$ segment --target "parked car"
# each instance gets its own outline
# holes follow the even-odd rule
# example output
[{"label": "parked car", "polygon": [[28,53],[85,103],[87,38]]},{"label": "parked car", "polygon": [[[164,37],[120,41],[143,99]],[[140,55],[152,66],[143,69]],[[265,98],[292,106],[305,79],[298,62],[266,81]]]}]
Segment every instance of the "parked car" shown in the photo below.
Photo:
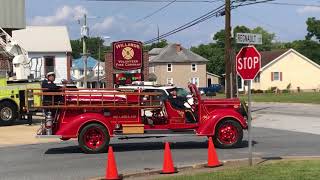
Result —
[{"label": "parked car", "polygon": [[205,94],[207,96],[215,96],[217,92],[221,91],[222,87],[220,84],[212,84],[211,86],[205,87],[200,87],[199,90],[201,94]]}]

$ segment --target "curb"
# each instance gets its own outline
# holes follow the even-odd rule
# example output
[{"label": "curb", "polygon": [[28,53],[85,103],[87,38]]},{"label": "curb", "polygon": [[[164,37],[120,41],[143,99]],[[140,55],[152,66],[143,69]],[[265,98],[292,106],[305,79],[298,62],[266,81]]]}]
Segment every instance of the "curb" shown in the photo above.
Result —
[{"label": "curb", "polygon": [[308,106],[312,106],[317,107],[315,106],[320,106],[320,104],[314,103],[298,103],[294,102],[296,103],[284,102],[257,102],[253,101],[252,104],[252,105],[257,104],[271,104],[278,105],[276,104],[283,105],[297,105]]},{"label": "curb", "polygon": [[[253,161],[257,162],[254,164],[262,164],[265,162],[269,161],[286,160],[309,160],[320,159],[320,156],[280,156],[278,157],[261,157],[253,158]],[[159,175],[161,172],[161,170],[153,170],[155,171],[150,171],[140,172],[134,173],[122,174],[124,179],[127,178],[141,178],[147,176],[155,175]],[[191,165],[187,166],[183,166],[176,169],[179,171],[193,170],[205,168],[209,170],[213,168],[206,168],[207,163],[198,163],[196,164]],[[219,167],[212,169],[223,169],[223,167],[227,167],[232,164],[237,163],[243,163],[249,159],[247,158],[242,158],[240,159],[231,159],[223,160],[221,161],[223,165]],[[95,178],[91,178],[88,180],[104,180],[104,177],[97,177]]]}]

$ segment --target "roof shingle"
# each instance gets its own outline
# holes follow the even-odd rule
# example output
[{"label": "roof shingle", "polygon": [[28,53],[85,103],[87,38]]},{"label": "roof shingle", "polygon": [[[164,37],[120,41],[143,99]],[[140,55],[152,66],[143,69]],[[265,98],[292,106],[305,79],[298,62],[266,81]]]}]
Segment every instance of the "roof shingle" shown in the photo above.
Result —
[{"label": "roof shingle", "polygon": [[270,63],[270,62],[274,60],[288,51],[287,49],[285,50],[278,50],[268,51],[264,51],[260,52],[261,56],[261,67],[263,67]]},{"label": "roof shingle", "polygon": [[197,54],[196,54],[189,50],[184,48],[181,45],[181,50],[179,51],[177,51],[176,44],[170,44],[163,48],[162,47],[161,52],[159,52],[161,50],[158,49],[149,51],[152,53],[158,52],[160,54],[154,57],[155,58],[150,59],[150,63],[180,63],[199,62],[208,62],[208,60]]}]

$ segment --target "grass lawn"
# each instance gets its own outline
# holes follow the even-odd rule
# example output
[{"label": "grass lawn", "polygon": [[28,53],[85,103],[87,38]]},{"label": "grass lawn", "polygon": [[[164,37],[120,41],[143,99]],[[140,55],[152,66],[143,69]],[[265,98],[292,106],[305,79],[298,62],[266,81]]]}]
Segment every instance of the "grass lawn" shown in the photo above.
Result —
[{"label": "grass lawn", "polygon": [[[292,103],[305,103],[320,104],[320,93],[318,92],[304,92],[300,93],[286,93],[276,94],[270,93],[256,94],[252,94],[252,100],[255,102],[273,102]],[[248,96],[246,95],[240,95],[240,99],[247,101],[248,100]],[[217,96],[213,98],[223,98],[226,96],[223,94],[217,94]]]},{"label": "grass lawn", "polygon": [[263,165],[257,165],[253,167],[248,167],[232,169],[227,169],[219,171],[207,173],[196,174],[189,176],[175,176],[166,178],[162,178],[158,180],[214,180],[274,180],[320,180],[320,160],[309,160],[307,161],[291,161],[273,162]]}]

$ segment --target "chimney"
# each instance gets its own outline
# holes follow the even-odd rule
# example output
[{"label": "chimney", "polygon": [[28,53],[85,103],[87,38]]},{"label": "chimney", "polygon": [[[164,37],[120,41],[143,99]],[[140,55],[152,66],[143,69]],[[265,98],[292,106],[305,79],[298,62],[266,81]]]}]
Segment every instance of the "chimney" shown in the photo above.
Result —
[{"label": "chimney", "polygon": [[176,44],[176,51],[177,53],[181,51],[182,49],[180,44]]}]

